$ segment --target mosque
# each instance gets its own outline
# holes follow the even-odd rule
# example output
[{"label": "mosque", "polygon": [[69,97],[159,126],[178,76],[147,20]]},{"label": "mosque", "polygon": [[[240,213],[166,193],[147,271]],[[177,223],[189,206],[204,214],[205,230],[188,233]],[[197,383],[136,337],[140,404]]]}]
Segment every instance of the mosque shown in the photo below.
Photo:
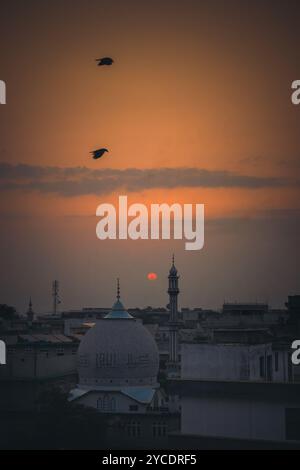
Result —
[{"label": "mosque", "polygon": [[[79,382],[77,387],[71,391],[70,400],[75,401],[79,404],[97,409],[99,412],[119,414],[134,413],[141,414],[166,407],[168,399],[158,383],[157,378],[159,370],[159,352],[154,338],[141,321],[130,315],[123,305],[120,299],[120,287],[118,281],[116,301],[111,310],[103,319],[97,321],[82,338],[78,351],[78,368]],[[169,275],[169,292],[170,299],[172,327],[171,356],[173,370],[177,359],[176,316],[177,312],[178,278],[173,256],[172,266]]]}]

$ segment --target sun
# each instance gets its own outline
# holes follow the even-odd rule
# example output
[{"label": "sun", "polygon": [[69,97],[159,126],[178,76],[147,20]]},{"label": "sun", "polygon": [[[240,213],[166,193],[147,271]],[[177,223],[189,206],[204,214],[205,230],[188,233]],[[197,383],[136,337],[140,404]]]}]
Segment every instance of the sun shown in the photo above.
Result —
[{"label": "sun", "polygon": [[156,280],[157,278],[157,274],[153,272],[151,272],[147,274],[147,279],[151,281]]}]

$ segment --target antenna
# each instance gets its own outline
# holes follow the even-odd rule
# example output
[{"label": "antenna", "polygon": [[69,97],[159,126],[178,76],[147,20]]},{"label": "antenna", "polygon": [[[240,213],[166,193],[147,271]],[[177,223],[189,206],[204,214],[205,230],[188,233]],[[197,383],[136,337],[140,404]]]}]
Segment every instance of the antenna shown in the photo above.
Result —
[{"label": "antenna", "polygon": [[61,303],[59,295],[59,282],[56,280],[54,280],[52,284],[52,288],[53,306],[53,314],[56,315],[58,305]]},{"label": "antenna", "polygon": [[120,300],[120,282],[118,277],[117,280],[117,300]]}]

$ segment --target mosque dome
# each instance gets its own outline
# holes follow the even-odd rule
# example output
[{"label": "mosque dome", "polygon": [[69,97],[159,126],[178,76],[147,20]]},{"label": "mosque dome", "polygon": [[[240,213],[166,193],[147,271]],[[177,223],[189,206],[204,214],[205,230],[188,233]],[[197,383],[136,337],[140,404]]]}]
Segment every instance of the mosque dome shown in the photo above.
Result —
[{"label": "mosque dome", "polygon": [[119,285],[117,299],[110,312],[104,319],[98,321],[85,335],[81,341],[78,352],[78,362],[79,384],[80,388],[105,388],[116,389],[126,387],[149,387],[153,388],[157,386],[157,377],[159,366],[159,355],[156,343],[150,332],[137,320],[128,313],[120,300]]}]

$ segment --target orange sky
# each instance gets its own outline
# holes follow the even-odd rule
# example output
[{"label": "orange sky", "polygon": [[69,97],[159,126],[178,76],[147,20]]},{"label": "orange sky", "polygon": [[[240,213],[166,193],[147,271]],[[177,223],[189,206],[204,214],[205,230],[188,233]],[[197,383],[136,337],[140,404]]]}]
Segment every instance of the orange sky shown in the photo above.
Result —
[{"label": "orange sky", "polygon": [[[206,2],[202,7],[196,2],[125,2],[91,2],[91,8],[82,9],[77,1],[73,9],[67,0],[63,6],[46,4],[43,8],[33,1],[34,13],[30,18],[15,18],[3,33],[7,49],[2,60],[3,79],[8,76],[8,105],[1,112],[1,124],[4,136],[0,161],[50,166],[87,166],[91,168],[125,168],[196,167],[214,170],[232,170],[246,175],[271,176],[295,175],[294,163],[300,149],[298,134],[300,112],[290,101],[290,82],[297,77],[299,61],[291,51],[296,27],[290,11],[288,18],[281,18],[262,7],[247,8],[248,2],[231,2],[226,17],[224,2]],[[210,214],[251,209],[297,207],[294,190],[265,190],[263,196],[252,191],[207,191],[178,188],[175,198],[206,202]],[[97,198],[84,198],[71,203],[60,199],[59,204],[65,207],[64,211],[93,213]],[[108,52],[116,59],[113,67],[105,69],[96,68],[94,57]],[[29,198],[32,211],[51,210],[48,200],[39,196]],[[89,157],[89,151],[100,146],[108,147],[111,152],[100,161],[94,162]],[[152,191],[140,196],[150,202],[158,196]],[[173,199],[174,195],[163,191],[163,199]],[[11,210],[17,210],[13,203]]]}]

